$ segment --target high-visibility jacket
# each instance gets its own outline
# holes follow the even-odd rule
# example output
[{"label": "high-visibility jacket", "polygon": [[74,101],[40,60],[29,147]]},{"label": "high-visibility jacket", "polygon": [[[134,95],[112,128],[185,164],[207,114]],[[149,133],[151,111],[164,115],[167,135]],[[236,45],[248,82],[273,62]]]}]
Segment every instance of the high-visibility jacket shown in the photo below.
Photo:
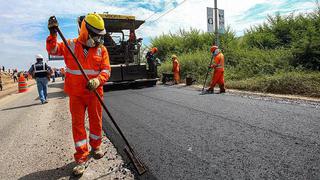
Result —
[{"label": "high-visibility jacket", "polygon": [[214,62],[211,67],[215,69],[215,71],[224,71],[224,56],[221,52],[217,54],[214,59]]},{"label": "high-visibility jacket", "polygon": [[40,78],[47,77],[48,75],[48,71],[49,73],[51,69],[52,68],[45,63],[46,62],[41,61],[39,62],[38,62],[32,65],[29,70],[29,74],[31,74],[35,76],[33,77]]},{"label": "high-visibility jacket", "polygon": [[[102,45],[96,47],[90,48],[87,50],[83,48],[83,45],[86,41],[88,37],[88,33],[85,27],[84,29],[85,24],[83,21],[79,37],[75,39],[67,40],[69,46],[74,53],[77,58],[84,69],[84,72],[88,75],[89,79],[98,78],[100,82],[100,85],[97,89],[97,91],[102,97],[103,93],[103,84],[109,79],[111,71],[108,52],[106,48]],[[59,43],[57,41],[57,37],[55,36],[49,35],[46,42],[46,48],[49,54],[53,55],[64,56],[64,60],[67,68],[66,71],[66,79],[64,87],[64,91],[69,95],[78,96],[89,95],[93,94],[86,88],[87,82],[81,73],[76,62],[73,58],[71,54],[63,42]]]},{"label": "high-visibility jacket", "polygon": [[172,72],[178,73],[179,71],[180,73],[180,65],[177,59],[174,59],[173,61],[173,65]]}]

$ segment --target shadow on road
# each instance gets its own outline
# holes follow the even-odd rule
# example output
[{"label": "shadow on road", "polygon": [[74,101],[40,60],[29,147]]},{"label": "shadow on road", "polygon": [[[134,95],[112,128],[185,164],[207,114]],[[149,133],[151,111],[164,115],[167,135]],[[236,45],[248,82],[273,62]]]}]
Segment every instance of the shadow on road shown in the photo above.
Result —
[{"label": "shadow on road", "polygon": [[48,93],[48,97],[49,99],[52,98],[57,98],[62,99],[67,97],[67,95],[63,92],[50,92],[52,93]]},{"label": "shadow on road", "polygon": [[60,178],[69,179],[78,179],[80,178],[72,177],[69,178],[69,177],[71,174],[73,168],[76,164],[73,162],[58,168],[47,170],[35,172],[29,174],[23,177],[19,178],[19,180],[26,180],[43,179],[62,179]]},{"label": "shadow on road", "polygon": [[[48,97],[47,97],[50,102],[50,99],[55,99],[55,98],[59,99],[63,99],[67,97],[67,95],[65,93],[61,92],[50,92],[52,93],[48,93]],[[40,98],[38,97],[34,100],[40,100]]]},{"label": "shadow on road", "polygon": [[13,110],[17,109],[30,107],[33,106],[41,105],[40,101],[39,103],[35,103],[27,105],[19,106],[8,108],[2,109],[1,111]]},{"label": "shadow on road", "polygon": [[64,83],[51,83],[53,84],[49,84],[48,87],[51,88],[58,88],[63,89],[64,87]]}]

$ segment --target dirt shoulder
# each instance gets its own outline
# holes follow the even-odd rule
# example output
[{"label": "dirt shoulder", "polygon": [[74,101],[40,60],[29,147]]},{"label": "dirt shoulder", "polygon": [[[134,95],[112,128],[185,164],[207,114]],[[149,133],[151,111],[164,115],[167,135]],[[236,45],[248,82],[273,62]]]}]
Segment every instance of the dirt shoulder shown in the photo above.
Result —
[{"label": "dirt shoulder", "polygon": [[[11,94],[19,93],[18,92],[18,83],[13,81],[13,80],[9,74],[5,73],[1,73],[2,80],[2,84],[3,88],[1,92],[0,90],[0,99],[5,97]],[[32,79],[30,80],[28,80],[27,83],[29,87],[29,88],[37,83]]]},{"label": "dirt shoulder", "polygon": [[[50,83],[48,95],[49,99],[49,103],[44,105],[40,104],[35,85],[26,93],[13,94],[4,98],[0,99],[0,116],[1,120],[0,127],[0,141],[2,145],[0,149],[3,153],[0,156],[0,179],[70,179],[72,169],[75,165],[73,158],[74,148],[74,144],[72,139],[71,122],[71,118],[68,106],[68,98],[62,91],[63,84],[60,82],[55,83]],[[106,150],[106,156],[98,161],[91,158],[86,173],[79,179],[132,179],[134,178],[131,172],[123,166],[123,161],[110,141],[104,136],[102,148]]]}]

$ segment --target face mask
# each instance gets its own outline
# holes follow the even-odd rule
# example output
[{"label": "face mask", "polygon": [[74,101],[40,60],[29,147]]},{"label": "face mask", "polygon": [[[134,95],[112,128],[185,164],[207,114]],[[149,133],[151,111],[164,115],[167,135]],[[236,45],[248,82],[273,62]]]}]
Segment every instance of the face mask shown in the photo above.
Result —
[{"label": "face mask", "polygon": [[103,44],[104,40],[103,42],[102,36],[93,36],[93,37],[89,34],[87,42],[86,41],[86,46],[89,47],[95,47],[101,44]]},{"label": "face mask", "polygon": [[219,49],[216,49],[213,54],[215,56],[219,53]]}]

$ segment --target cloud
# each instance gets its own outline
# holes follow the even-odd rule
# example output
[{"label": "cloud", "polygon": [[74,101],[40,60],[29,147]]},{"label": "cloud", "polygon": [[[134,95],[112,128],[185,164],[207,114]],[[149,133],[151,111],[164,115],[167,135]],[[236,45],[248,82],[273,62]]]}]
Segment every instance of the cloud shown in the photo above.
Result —
[{"label": "cloud", "polygon": [[[35,0],[30,1],[22,0],[0,0],[0,23],[1,27],[0,32],[0,40],[1,50],[0,65],[13,68],[27,69],[30,63],[34,62],[34,55],[39,53],[46,54],[45,47],[45,40],[48,34],[47,26],[47,19],[52,15],[56,15],[59,21],[62,30],[67,38],[73,38],[77,36],[77,29],[76,20],[78,16],[83,15],[89,12],[108,12],[112,14],[121,14],[134,15],[139,19],[143,20],[149,18],[145,24],[137,32],[138,36],[143,37],[148,41],[152,38],[163,33],[175,32],[182,28],[188,29],[191,27],[206,31],[206,7],[213,7],[213,0],[186,0],[183,4],[179,5],[183,0],[94,0],[87,1],[83,0],[61,0],[57,1]],[[313,0],[284,0],[280,1],[272,0],[248,0],[244,1],[230,0],[220,0],[218,6],[225,10],[226,23],[240,35],[242,34],[244,29],[256,24],[264,21],[267,14],[274,14],[278,12],[282,14],[286,14],[296,10],[296,12],[310,11],[315,5]],[[176,8],[159,19],[164,13],[173,8]],[[62,66],[63,64],[56,63],[53,65]]]}]

